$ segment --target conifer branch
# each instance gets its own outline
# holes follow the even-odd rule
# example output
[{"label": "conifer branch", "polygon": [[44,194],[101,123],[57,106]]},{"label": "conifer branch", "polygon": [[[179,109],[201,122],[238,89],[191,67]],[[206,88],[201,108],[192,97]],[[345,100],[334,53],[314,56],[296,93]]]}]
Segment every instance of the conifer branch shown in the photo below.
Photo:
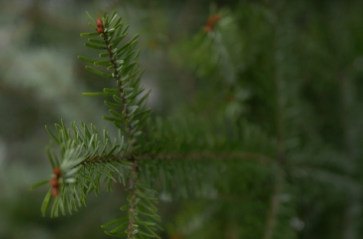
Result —
[{"label": "conifer branch", "polygon": [[[105,101],[105,105],[111,108],[109,111],[113,117],[104,116],[104,120],[110,120],[124,133],[126,140],[128,160],[131,164],[131,166],[127,182],[127,189],[129,193],[128,200],[128,217],[127,221],[122,221],[121,225],[105,233],[112,235],[123,235],[120,231],[123,227],[127,227],[124,233],[131,239],[135,238],[137,233],[146,233],[139,228],[139,224],[144,224],[138,215],[144,211],[137,206],[142,199],[138,181],[138,163],[134,155],[139,145],[137,145],[137,137],[143,134],[141,130],[150,113],[149,110],[144,109],[144,104],[147,94],[139,100],[135,100],[143,91],[139,85],[140,79],[142,72],[137,67],[138,53],[134,50],[138,36],[134,36],[131,40],[118,49],[117,46],[126,35],[127,26],[122,30],[121,18],[117,19],[115,24],[111,27],[111,22],[117,18],[117,14],[113,13],[109,21],[108,15],[104,14],[103,18],[96,21],[97,31],[103,40],[107,54],[101,53],[99,57],[109,56],[109,61],[95,61],[93,65],[102,65],[107,67],[107,69],[113,69],[112,78],[116,79],[116,87],[117,91],[104,89],[104,94],[98,92],[98,95],[110,94],[115,102]],[[107,78],[110,75],[94,71],[90,71]],[[102,42],[98,40],[91,40],[90,42],[102,44]],[[89,62],[90,60],[84,56],[79,58]],[[144,225],[146,229],[150,230],[156,235],[151,228]],[[113,110],[118,108],[121,112]],[[102,49],[102,47],[96,47],[96,49]],[[157,216],[154,211],[153,217]],[[124,58],[120,58],[124,55]]]},{"label": "conifer branch", "polygon": [[282,190],[282,186],[284,181],[284,176],[282,170],[279,169],[284,167],[286,164],[286,154],[285,143],[286,137],[284,128],[285,126],[285,113],[284,111],[285,107],[284,102],[286,101],[284,98],[282,73],[281,70],[281,57],[279,57],[277,52],[279,52],[281,48],[279,44],[280,36],[279,28],[280,27],[276,26],[275,33],[275,56],[274,61],[275,71],[274,80],[276,92],[276,114],[277,148],[277,154],[276,159],[277,165],[277,169],[275,173],[275,179],[273,193],[270,200],[270,205],[265,228],[263,239],[270,239],[273,237],[273,233],[277,219],[281,201],[280,196]]},{"label": "conifer branch", "polygon": [[161,153],[154,155],[147,154],[143,155],[139,155],[135,156],[139,159],[148,160],[182,160],[187,161],[191,160],[194,161],[217,160],[225,160],[230,159],[243,160],[247,160],[256,161],[262,163],[272,163],[276,160],[271,157],[261,154],[250,152],[237,151],[233,152],[222,152],[204,151],[200,151],[202,152],[188,153],[182,155],[179,153]]},{"label": "conifer branch", "polygon": [[[277,219],[277,216],[281,201],[280,196],[281,198],[281,193],[283,181],[283,177],[282,172],[277,172],[276,175],[273,191],[271,197],[268,214],[267,217],[266,224],[264,232],[263,239],[269,239],[273,238],[273,231],[275,227]],[[279,171],[279,169],[276,170]]]},{"label": "conifer branch", "polygon": [[[344,74],[339,75],[339,79],[341,95],[341,100],[343,107],[341,115],[342,127],[345,133],[343,137],[344,145],[344,149],[346,156],[346,160],[356,163],[358,157],[358,152],[357,150],[359,147],[356,142],[358,142],[358,132],[354,123],[355,118],[353,113],[354,111],[353,102],[355,102],[354,98],[356,97],[352,82],[347,75],[343,73]],[[361,207],[360,203],[362,195],[359,190],[358,193],[350,194],[347,200],[348,202],[343,217],[344,217],[343,224],[343,239],[354,239],[358,238],[357,233],[357,222],[360,215]]]},{"label": "conifer branch", "polygon": [[[108,52],[109,54],[109,61],[112,65],[108,67],[114,68],[112,75],[116,82],[118,93],[119,98],[121,99],[119,103],[121,104],[121,116],[124,120],[123,127],[127,142],[129,146],[129,151],[128,153],[132,152],[135,143],[135,139],[131,133],[133,129],[133,125],[131,124],[130,120],[138,106],[136,105],[130,107],[130,101],[126,97],[126,91],[125,87],[128,82],[125,83],[121,80],[124,61],[122,60],[117,60],[117,48],[114,47],[111,41],[113,35],[109,35],[116,29],[113,28],[104,30],[102,21],[98,18],[97,23],[99,28]],[[132,164],[130,173],[128,181],[129,199],[129,213],[127,229],[128,239],[135,239],[135,224],[136,212],[135,203],[137,198],[135,190],[136,186],[135,184],[137,179],[137,163],[136,159],[131,155],[129,159]],[[130,44],[136,42],[137,36],[132,39]],[[107,24],[107,21],[104,23]]]},{"label": "conifer branch", "polygon": [[[151,237],[159,238],[155,231],[160,229],[154,221],[159,219],[155,205],[158,201],[154,196],[155,192],[143,185],[138,178],[138,163],[135,156],[139,147],[138,140],[142,134],[143,127],[150,115],[150,110],[145,109],[145,102],[148,94],[141,95],[144,90],[140,86],[140,80],[142,72],[138,67],[138,58],[139,52],[135,50],[137,35],[125,44],[120,44],[126,36],[128,26],[124,27],[120,17],[115,12],[110,16],[104,13],[102,19],[98,19],[89,24],[95,31],[87,33],[81,33],[82,37],[90,37],[85,46],[96,50],[106,51],[100,53],[99,57],[109,57],[109,60],[95,60],[85,56],[77,56],[80,60],[90,63],[99,68],[88,66],[84,67],[91,73],[104,78],[116,80],[115,88],[104,88],[102,92],[87,92],[82,95],[108,97],[112,99],[103,101],[112,116],[103,116],[105,120],[111,121],[119,130],[119,134],[112,144],[107,131],[103,129],[103,139],[99,134],[94,126],[88,127],[82,123],[83,132],[73,123],[72,132],[63,125],[56,125],[54,133],[46,127],[48,132],[59,149],[59,156],[52,144],[47,151],[48,158],[55,171],[51,180],[51,188],[45,198],[42,208],[43,215],[45,214],[51,201],[51,195],[54,199],[51,210],[51,216],[58,216],[60,211],[64,215],[67,207],[69,213],[86,203],[86,195],[91,192],[100,193],[101,178],[107,183],[107,189],[112,190],[112,182],[120,182],[124,184],[128,192],[127,203],[121,210],[127,209],[127,217],[116,219],[101,226],[105,228],[116,225],[116,227],[104,233],[114,236],[123,236],[129,239]],[[37,186],[44,185],[43,181],[35,185]]]}]

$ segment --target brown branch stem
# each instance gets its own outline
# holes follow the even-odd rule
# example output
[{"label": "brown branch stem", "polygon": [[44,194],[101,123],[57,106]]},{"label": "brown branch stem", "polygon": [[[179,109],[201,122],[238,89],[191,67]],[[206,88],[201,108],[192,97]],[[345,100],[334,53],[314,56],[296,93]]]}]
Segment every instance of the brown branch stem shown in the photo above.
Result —
[{"label": "brown branch stem", "polygon": [[110,62],[112,65],[114,70],[113,75],[116,80],[117,88],[118,86],[119,96],[122,101],[122,108],[121,113],[124,118],[124,128],[126,132],[126,141],[131,145],[128,148],[128,154],[132,154],[127,159],[132,162],[131,172],[128,181],[128,190],[130,197],[129,201],[128,232],[128,239],[134,239],[135,235],[134,233],[135,229],[134,224],[135,226],[136,210],[135,206],[136,196],[136,184],[138,169],[136,158],[132,155],[134,140],[131,133],[134,127],[129,123],[130,113],[128,107],[130,101],[126,98],[125,94],[124,85],[121,79],[121,72],[120,65],[116,61],[116,57],[114,49],[112,44],[109,39],[110,39],[109,35],[106,31],[103,36],[108,52],[110,56]]}]

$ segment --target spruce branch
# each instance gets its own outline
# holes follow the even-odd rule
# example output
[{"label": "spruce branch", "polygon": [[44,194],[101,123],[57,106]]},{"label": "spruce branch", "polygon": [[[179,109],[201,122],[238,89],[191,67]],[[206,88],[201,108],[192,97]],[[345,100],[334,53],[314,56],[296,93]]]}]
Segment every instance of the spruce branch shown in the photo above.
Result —
[{"label": "spruce branch", "polygon": [[44,216],[49,208],[52,194],[54,198],[50,213],[50,217],[58,217],[60,212],[65,216],[67,208],[70,214],[81,206],[86,204],[86,196],[93,191],[96,195],[100,192],[101,182],[106,184],[108,190],[112,190],[112,182],[119,182],[125,184],[125,173],[130,170],[131,166],[127,159],[126,150],[125,145],[121,136],[112,140],[105,128],[101,136],[93,124],[89,126],[81,122],[81,130],[74,122],[72,125],[72,131],[64,126],[63,122],[60,124],[55,124],[55,130],[54,134],[47,126],[46,129],[53,139],[47,150],[47,156],[54,171],[51,181],[51,188],[48,192],[42,206],[42,212]]},{"label": "spruce branch", "polygon": [[[95,61],[87,57],[79,56],[79,59],[92,63],[96,66],[106,67],[108,70],[112,70],[111,74],[99,70],[88,66],[86,69],[95,74],[107,78],[113,78],[116,82],[116,89],[106,89],[102,92],[94,93],[87,93],[84,95],[97,96],[112,96],[112,100],[104,102],[112,116],[104,116],[103,118],[114,123],[116,127],[120,129],[125,136],[125,140],[127,147],[128,160],[131,166],[127,181],[128,199],[128,215],[127,220],[116,221],[120,224],[115,228],[105,233],[115,236],[126,236],[131,239],[136,238],[137,233],[146,236],[149,234],[141,230],[142,221],[138,215],[145,211],[138,209],[138,204],[144,195],[139,188],[138,177],[138,163],[135,156],[138,146],[137,139],[142,133],[142,127],[147,120],[150,114],[149,110],[145,109],[144,104],[148,94],[140,97],[144,90],[140,86],[140,80],[142,72],[138,67],[138,59],[139,53],[135,50],[138,34],[122,46],[118,44],[126,37],[128,26],[124,27],[120,17],[114,12],[110,17],[105,13],[102,19],[96,19],[97,30],[102,40],[91,38],[85,46],[100,50],[105,50],[108,52],[99,54],[100,58],[108,56],[110,60]],[[154,230],[144,225],[144,229],[151,231],[153,236],[157,236]],[[81,36],[89,36],[93,34],[81,34]],[[152,214],[154,219],[158,214]],[[105,227],[111,226],[107,223]],[[113,20],[115,22],[112,26]]]},{"label": "spruce branch", "polygon": [[[94,31],[87,33],[81,33],[81,37],[90,37],[84,45],[89,48],[103,51],[99,54],[99,58],[108,57],[108,60],[97,60],[84,56],[77,56],[81,60],[94,65],[84,67],[91,73],[104,78],[115,80],[115,88],[104,88],[102,92],[87,92],[82,95],[109,97],[103,102],[109,109],[110,116],[103,116],[104,120],[112,121],[119,131],[118,137],[113,141],[109,137],[107,130],[103,130],[102,138],[93,125],[89,127],[82,122],[82,130],[73,122],[72,130],[65,128],[63,121],[61,125],[55,124],[55,134],[47,126],[46,128],[53,140],[46,152],[54,173],[50,182],[51,186],[43,202],[42,211],[44,215],[49,207],[52,196],[54,198],[50,213],[52,217],[68,212],[76,211],[79,206],[86,204],[86,195],[92,192],[99,194],[101,182],[105,182],[108,190],[112,190],[112,182],[122,182],[128,192],[127,205],[121,207],[121,211],[127,209],[127,216],[112,221],[101,226],[105,228],[116,225],[113,229],[104,232],[109,235],[126,237],[130,239],[152,237],[160,238],[155,232],[161,228],[155,223],[159,218],[155,205],[157,201],[155,193],[139,180],[137,154],[144,125],[148,121],[151,111],[145,108],[145,103],[148,95],[140,86],[140,81],[143,71],[139,69],[138,64],[139,51],[135,51],[138,35],[135,36],[125,43],[121,43],[127,35],[128,26],[124,27],[120,17],[114,12],[110,16],[104,13],[102,19],[98,19],[89,24]],[[43,181],[34,186],[44,185]],[[56,149],[52,144],[58,145]]]},{"label": "spruce branch", "polygon": [[263,239],[269,239],[273,238],[275,228],[280,208],[281,203],[280,196],[283,190],[283,184],[285,180],[285,177],[281,168],[287,171],[284,167],[286,164],[286,138],[287,138],[285,130],[286,122],[285,123],[286,113],[286,105],[283,103],[286,102],[285,96],[283,93],[284,84],[284,80],[281,67],[282,63],[278,54],[281,54],[281,47],[280,34],[280,28],[276,26],[275,33],[275,72],[274,79],[276,95],[276,118],[277,144],[277,152],[276,161],[279,167],[276,171],[273,193],[271,197],[270,205],[265,227]]}]

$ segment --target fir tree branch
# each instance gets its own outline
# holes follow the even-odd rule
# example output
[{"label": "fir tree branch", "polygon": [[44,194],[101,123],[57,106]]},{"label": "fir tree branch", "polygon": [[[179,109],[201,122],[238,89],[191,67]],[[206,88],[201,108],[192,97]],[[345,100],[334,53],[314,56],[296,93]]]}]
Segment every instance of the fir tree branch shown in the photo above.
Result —
[{"label": "fir tree branch", "polygon": [[276,23],[275,30],[275,48],[274,61],[275,73],[274,78],[276,97],[276,115],[277,149],[277,153],[276,160],[278,164],[278,167],[275,173],[275,179],[273,193],[271,197],[271,200],[265,229],[263,239],[270,239],[273,237],[273,233],[277,219],[278,215],[278,211],[280,206],[280,197],[284,180],[284,176],[282,172],[279,167],[286,167],[286,155],[285,142],[286,138],[285,131],[285,105],[286,99],[284,98],[282,73],[281,66],[282,63],[280,53],[281,55],[280,36],[280,28]]},{"label": "fir tree branch", "polygon": [[[343,127],[345,133],[343,136],[345,159],[352,162],[356,164],[358,156],[358,151],[359,145],[357,144],[359,131],[356,130],[356,125],[354,122],[355,117],[354,112],[355,92],[353,89],[353,85],[352,81],[346,73],[339,74],[339,79],[341,95],[341,101],[342,107],[341,114],[342,129]],[[351,194],[350,194],[347,200],[347,206],[345,207],[343,226],[342,239],[354,239],[358,238],[357,234],[358,228],[357,222],[360,215],[361,207],[360,203],[361,199],[361,194],[360,190],[356,192]]]},{"label": "fir tree branch", "polygon": [[[127,159],[131,163],[131,167],[127,181],[128,199],[128,214],[127,221],[117,221],[121,225],[105,233],[110,235],[121,236],[124,234],[131,239],[135,238],[137,233],[143,233],[147,236],[145,231],[142,231],[139,224],[147,223],[139,218],[138,214],[146,213],[144,210],[139,208],[138,205],[142,199],[142,195],[145,196],[141,191],[138,181],[138,163],[135,156],[135,151],[139,146],[137,143],[137,137],[141,135],[143,126],[150,114],[149,110],[144,109],[144,103],[148,94],[144,95],[141,99],[136,99],[144,90],[140,88],[139,84],[142,73],[137,67],[138,53],[134,50],[138,36],[135,36],[121,47],[117,48],[117,45],[125,38],[127,27],[122,30],[122,25],[121,18],[117,18],[115,11],[110,17],[105,13],[102,19],[97,19],[96,23],[98,32],[102,38],[103,42],[97,39],[90,39],[90,42],[86,46],[97,49],[106,49],[107,53],[101,53],[100,57],[108,56],[110,61],[95,61],[86,57],[78,57],[82,60],[93,63],[96,65],[104,66],[108,69],[113,69],[111,76],[116,82],[116,91],[112,89],[104,89],[104,91],[95,94],[87,93],[87,95],[103,96],[104,95],[112,95],[114,102],[105,101],[105,106],[112,108],[108,111],[113,115],[112,117],[104,116],[104,119],[112,121],[124,134],[127,147],[126,151]],[[97,71],[90,67],[90,72],[104,77],[109,78],[109,74]],[[154,230],[144,225],[145,228],[155,234]],[[126,226],[125,232],[119,232]],[[153,219],[158,215],[153,213]],[[110,25],[115,20],[113,27]],[[146,197],[144,200],[148,201]]]},{"label": "fir tree branch", "polygon": [[143,155],[137,155],[136,158],[144,160],[183,160],[187,161],[191,160],[193,161],[216,160],[225,160],[229,159],[244,160],[249,160],[256,161],[262,163],[270,163],[275,162],[275,159],[265,155],[256,153],[244,152],[234,151],[236,152],[222,152],[204,151],[200,151],[202,152],[188,153],[183,154],[177,153],[161,153],[154,155],[147,154]]},{"label": "fir tree branch", "polygon": [[[129,239],[151,237],[159,238],[155,231],[160,229],[155,222],[159,217],[154,203],[158,203],[153,191],[140,182],[138,174],[138,162],[135,156],[139,146],[138,142],[144,126],[150,115],[150,110],[145,109],[145,102],[148,94],[141,95],[144,91],[140,86],[140,80],[142,72],[138,67],[138,59],[139,53],[135,49],[138,36],[133,37],[130,41],[119,46],[120,42],[126,37],[128,26],[124,27],[120,17],[115,12],[109,16],[105,13],[102,18],[88,24],[95,30],[88,33],[81,33],[81,36],[90,37],[85,46],[92,49],[106,51],[99,54],[100,58],[109,56],[109,60],[96,60],[83,56],[77,56],[81,60],[91,64],[104,70],[89,66],[85,67],[89,72],[103,78],[116,80],[115,89],[104,88],[102,92],[90,92],[82,94],[88,96],[101,96],[112,98],[104,101],[112,116],[104,116],[103,118],[112,122],[119,130],[118,136],[113,143],[104,129],[102,138],[94,126],[88,127],[82,123],[83,132],[73,123],[72,130],[65,128],[63,122],[59,125],[55,125],[55,133],[46,128],[53,141],[58,147],[59,152],[51,145],[46,152],[53,169],[53,175],[50,182],[51,186],[43,202],[42,211],[44,215],[52,201],[51,216],[58,216],[60,211],[64,215],[67,209],[71,213],[80,206],[86,204],[86,195],[92,192],[99,193],[102,178],[107,184],[108,191],[112,189],[112,182],[120,182],[125,185],[128,192],[127,217],[116,219],[101,226],[105,228],[114,225],[118,225],[105,233],[114,236],[125,236]],[[52,195],[55,200],[50,200]],[[125,210],[124,205],[120,210]],[[37,186],[45,184],[41,182]]]},{"label": "fir tree branch", "polygon": [[[122,109],[121,114],[124,121],[123,128],[125,131],[126,136],[126,140],[129,146],[129,153],[131,153],[136,142],[133,134],[131,134],[134,128],[130,121],[130,119],[135,111],[134,109],[138,107],[138,106],[129,107],[130,101],[126,97],[126,84],[121,79],[123,66],[120,64],[125,62],[121,60],[117,60],[117,48],[114,47],[111,41],[110,41],[112,37],[109,33],[110,30],[105,30],[102,35],[105,44],[107,48],[109,55],[109,61],[111,65],[114,70],[112,75],[116,81],[119,97],[121,100]],[[128,229],[128,239],[135,239],[135,223],[136,213],[135,202],[137,198],[135,189],[136,187],[137,173],[138,169],[136,158],[130,155],[129,159],[132,163],[131,170],[128,181],[129,201],[128,199],[129,204]],[[132,44],[137,40],[137,36],[132,39],[130,44]]]},{"label": "fir tree branch", "polygon": [[268,212],[266,224],[264,232],[263,239],[271,239],[273,235],[273,231],[275,227],[277,219],[277,216],[281,200],[280,197],[281,197],[281,193],[283,182],[283,176],[279,169],[277,169],[274,185],[273,193],[272,194]]}]

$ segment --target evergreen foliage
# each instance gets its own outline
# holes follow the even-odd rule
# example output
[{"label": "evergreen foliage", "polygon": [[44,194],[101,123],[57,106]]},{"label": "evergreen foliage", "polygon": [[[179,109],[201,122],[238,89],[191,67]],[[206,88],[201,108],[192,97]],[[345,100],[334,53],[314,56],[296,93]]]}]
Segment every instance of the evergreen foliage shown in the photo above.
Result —
[{"label": "evergreen foliage", "polygon": [[[300,3],[317,17],[306,22],[296,17],[304,14],[299,7],[269,6],[249,1],[238,4],[235,10],[213,8],[204,28],[197,32],[192,39],[182,39],[168,49],[168,54],[175,64],[194,73],[197,80],[194,86],[199,92],[188,96],[195,104],[167,118],[151,117],[151,111],[144,106],[149,94],[140,87],[142,72],[138,64],[137,36],[127,37],[128,28],[115,12],[90,23],[93,32],[80,34],[89,38],[85,46],[99,53],[99,59],[82,56],[77,57],[87,63],[86,70],[105,81],[113,81],[115,86],[98,92],[87,92],[82,95],[102,97],[109,113],[102,119],[113,122],[118,135],[113,139],[109,130],[98,131],[94,125],[72,123],[69,129],[62,122],[53,128],[45,127],[53,141],[47,149],[47,156],[53,169],[60,169],[60,176],[55,171],[51,177],[51,186],[43,202],[42,213],[55,217],[76,211],[87,203],[87,196],[92,193],[98,195],[103,187],[111,191],[115,185],[123,185],[127,193],[126,204],[120,207],[119,217],[101,226],[108,235],[129,238],[160,238],[161,223],[173,238],[289,238],[356,239],[359,232],[361,191],[358,158],[357,133],[352,125],[357,107],[350,98],[352,83],[345,78],[354,75],[348,60],[340,65],[334,61],[334,46],[338,43],[331,40],[328,46],[324,45],[329,35],[314,28],[321,20],[310,2]],[[158,200],[167,201],[176,198],[199,198],[198,202],[182,201],[182,210],[176,212],[176,225],[162,221],[157,209]],[[343,71],[336,76],[328,71],[320,72],[323,60]],[[349,59],[355,54],[340,49],[339,56]],[[337,10],[338,4],[323,12],[322,18]],[[344,114],[334,112],[337,105],[343,108]],[[327,79],[338,77],[339,84]],[[341,99],[334,93],[341,89]],[[33,186],[48,184],[47,180]]]},{"label": "evergreen foliage", "polygon": [[145,109],[145,101],[149,93],[143,94],[143,90],[140,86],[140,80],[142,72],[138,67],[138,53],[135,49],[137,35],[127,42],[120,44],[127,35],[127,26],[123,26],[122,20],[115,12],[111,15],[103,14],[103,18],[88,24],[96,31],[81,34],[82,37],[90,37],[84,46],[97,50],[102,50],[98,57],[108,57],[108,60],[96,60],[83,56],[78,56],[79,59],[105,69],[103,70],[87,65],[86,70],[100,77],[115,80],[115,88],[106,88],[101,92],[87,92],[82,95],[109,97],[103,102],[109,109],[110,116],[104,116],[103,119],[113,122],[119,131],[118,137],[113,140],[109,137],[108,131],[104,129],[101,136],[94,125],[88,126],[82,122],[81,129],[73,122],[72,131],[64,126],[63,122],[59,125],[55,125],[56,134],[46,127],[53,140],[57,145],[56,149],[51,145],[47,151],[48,158],[55,171],[60,169],[60,176],[53,172],[53,177],[57,180],[48,192],[43,202],[42,211],[44,215],[49,207],[52,195],[54,197],[50,213],[52,217],[57,217],[60,211],[64,215],[66,211],[70,213],[86,203],[86,195],[93,192],[97,195],[100,191],[101,183],[106,183],[108,191],[112,189],[112,182],[119,182],[123,184],[128,192],[127,204],[120,208],[127,215],[102,225],[102,228],[107,228],[106,234],[113,236],[123,236],[129,238],[159,237],[156,233],[158,216],[157,209],[154,204],[158,201],[153,190],[147,187],[138,179],[139,167],[139,162],[136,156],[139,148],[138,139],[142,134],[142,129],[150,114],[150,110]]}]

